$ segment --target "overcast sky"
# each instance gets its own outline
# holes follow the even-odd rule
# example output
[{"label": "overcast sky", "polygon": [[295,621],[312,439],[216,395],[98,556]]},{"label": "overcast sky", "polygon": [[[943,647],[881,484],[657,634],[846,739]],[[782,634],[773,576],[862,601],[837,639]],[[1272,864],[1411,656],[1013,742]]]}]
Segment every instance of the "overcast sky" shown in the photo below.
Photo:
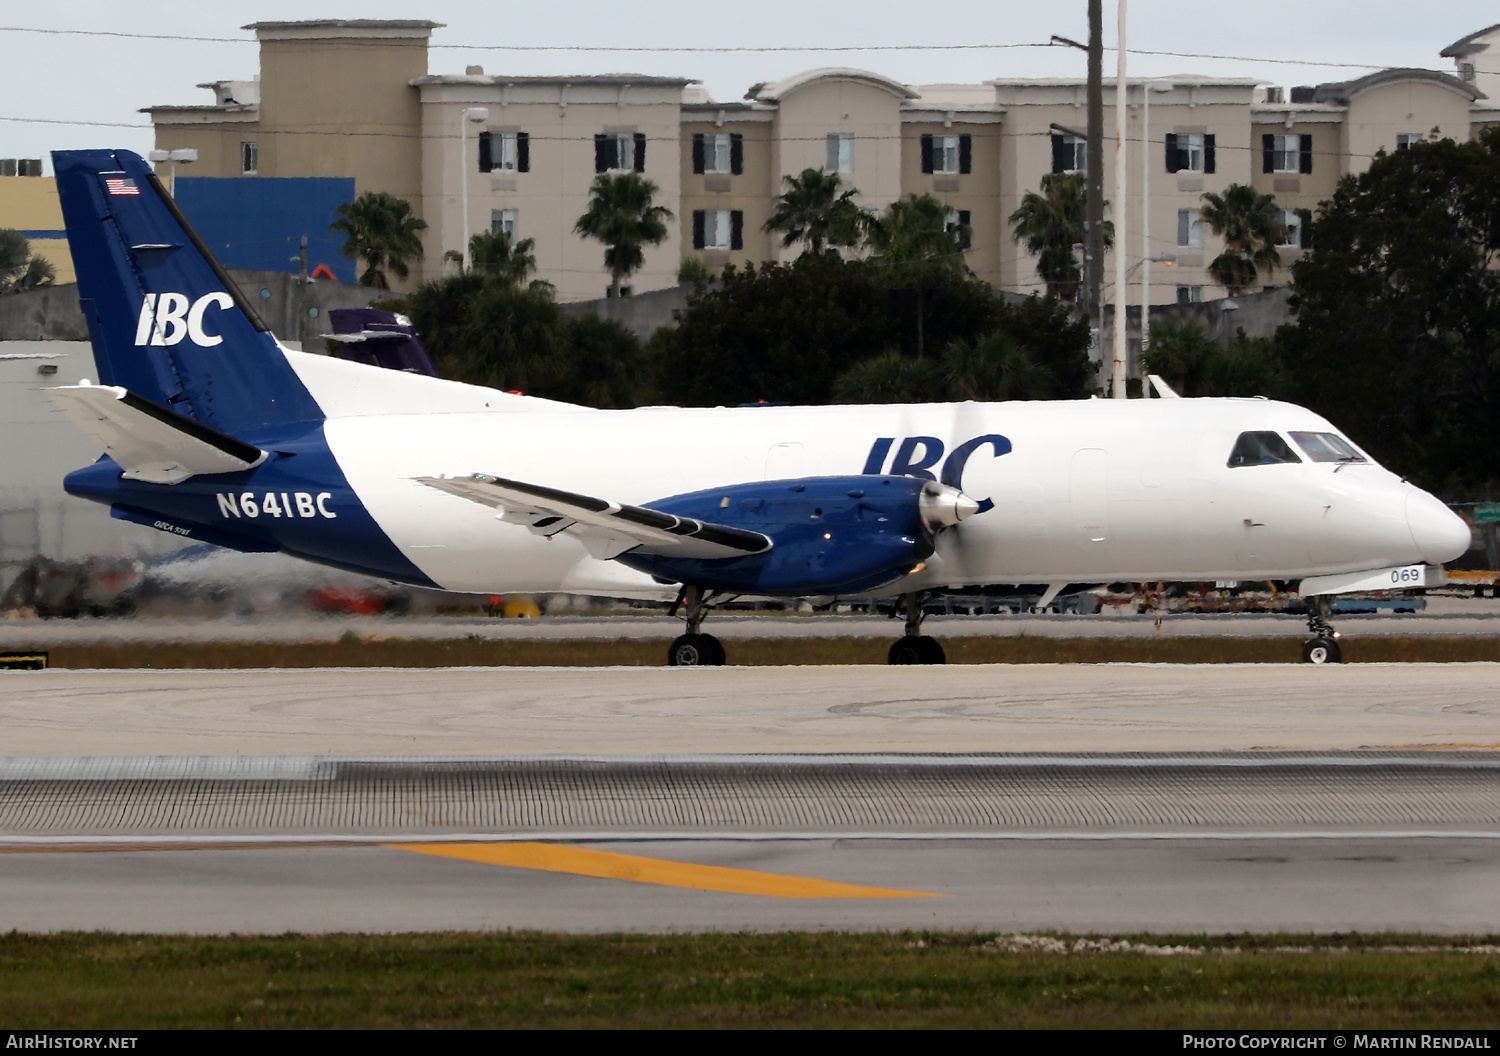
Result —
[{"label": "overcast sky", "polygon": [[[151,148],[152,138],[142,106],[211,102],[199,82],[253,77],[258,54],[253,35],[238,28],[250,22],[315,18],[406,18],[445,23],[432,37],[431,73],[461,72],[467,64],[482,64],[488,73],[545,74],[636,72],[699,78],[717,100],[737,100],[751,84],[819,66],[853,66],[874,70],[908,83],[977,82],[1000,76],[1083,76],[1086,56],[1072,49],[1021,47],[927,51],[941,45],[1019,45],[1045,43],[1052,34],[1087,40],[1086,3],[862,0],[760,0],[754,4],[693,0],[553,0],[549,3],[399,2],[380,0],[323,7],[290,0],[183,5],[177,0],[138,0],[130,5],[80,0],[40,10],[12,3],[3,18],[11,27],[227,38],[225,43],[43,34],[0,28],[5,60],[0,65],[0,157],[45,157],[51,149],[89,147]],[[1252,4],[1211,4],[1198,0],[1137,0],[1129,6],[1127,50],[1243,56],[1246,61],[1131,53],[1128,72],[1133,76],[1191,73],[1246,76],[1286,85],[1347,79],[1386,65],[1452,70],[1440,49],[1500,19],[1495,0],[1451,0],[1441,5],[1381,0],[1259,0]],[[697,50],[717,47],[842,48],[896,46],[892,51],[779,51],[723,54]],[[669,53],[514,50],[541,46],[670,47],[687,49]],[[1114,2],[1105,1],[1105,45],[1116,42]],[[1105,75],[1112,76],[1114,53],[1108,52]]]}]

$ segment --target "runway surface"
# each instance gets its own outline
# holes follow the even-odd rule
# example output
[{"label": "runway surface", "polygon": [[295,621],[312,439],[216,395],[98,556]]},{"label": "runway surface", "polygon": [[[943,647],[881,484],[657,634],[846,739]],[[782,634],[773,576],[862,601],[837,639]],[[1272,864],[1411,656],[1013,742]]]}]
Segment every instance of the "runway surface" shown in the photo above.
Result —
[{"label": "runway surface", "polygon": [[868,666],[686,669],[330,669],[251,671],[54,671],[0,673],[0,720],[6,756],[471,756],[918,752],[1201,752],[1205,751],[1395,749],[1414,747],[1500,748],[1500,663],[1408,665],[972,665],[937,667]]},{"label": "runway surface", "polygon": [[1500,728],[1494,691],[1500,664],[1304,666],[1012,665],[940,668],[546,669],[11,672],[0,675],[0,928],[249,932],[519,928],[610,931],[956,927],[995,931],[1281,931],[1398,930],[1500,934]]}]

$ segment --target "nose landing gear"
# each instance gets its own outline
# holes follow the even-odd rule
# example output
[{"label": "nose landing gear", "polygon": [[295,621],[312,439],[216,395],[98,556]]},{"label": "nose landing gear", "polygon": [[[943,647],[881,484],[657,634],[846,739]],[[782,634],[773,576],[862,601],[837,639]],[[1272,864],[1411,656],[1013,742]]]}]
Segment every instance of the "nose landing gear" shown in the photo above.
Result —
[{"label": "nose landing gear", "polygon": [[906,618],[905,636],[894,643],[888,653],[888,664],[895,665],[926,664],[946,664],[946,656],[941,644],[931,637],[921,634],[921,623],[924,616],[923,593],[917,592],[903,595]]},{"label": "nose landing gear", "polygon": [[1337,640],[1339,636],[1328,620],[1332,606],[1332,598],[1326,594],[1307,598],[1305,602],[1308,615],[1308,629],[1316,636],[1302,644],[1302,662],[1316,664],[1341,663],[1341,650]]},{"label": "nose landing gear", "polygon": [[687,633],[676,638],[669,647],[668,656],[669,666],[725,666],[726,654],[722,643],[713,635],[700,633],[700,627],[706,615],[706,594],[700,586],[684,586],[679,596],[678,605],[686,605]]}]

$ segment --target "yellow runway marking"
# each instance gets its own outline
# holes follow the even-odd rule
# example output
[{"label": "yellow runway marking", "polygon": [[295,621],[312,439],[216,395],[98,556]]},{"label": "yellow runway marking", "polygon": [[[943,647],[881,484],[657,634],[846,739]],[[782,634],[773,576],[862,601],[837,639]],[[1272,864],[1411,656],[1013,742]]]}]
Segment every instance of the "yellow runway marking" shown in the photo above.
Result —
[{"label": "yellow runway marking", "polygon": [[785,898],[884,898],[945,897],[934,893],[893,890],[756,871],[687,863],[536,842],[511,843],[420,843],[386,844],[392,848],[474,862],[678,887]]}]

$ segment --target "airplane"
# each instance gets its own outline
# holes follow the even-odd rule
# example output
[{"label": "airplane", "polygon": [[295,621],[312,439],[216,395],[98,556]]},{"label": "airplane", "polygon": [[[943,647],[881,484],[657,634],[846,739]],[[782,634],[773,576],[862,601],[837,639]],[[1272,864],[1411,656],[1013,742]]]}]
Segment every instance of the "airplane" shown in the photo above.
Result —
[{"label": "airplane", "polygon": [[945,591],[1004,584],[1042,585],[1039,609],[1065,592],[1117,581],[1298,581],[1310,615],[1302,660],[1322,664],[1342,659],[1329,608],[1335,593],[1424,587],[1431,569],[1470,547],[1470,529],[1438,499],[1385,469],[1322,417],[1295,405],[1261,399],[1179,398],[864,406],[592,409],[288,349],[273,336],[141,157],[124,150],[55,151],[55,173],[99,379],[47,390],[59,408],[104,448],[100,460],[65,477],[68,493],[108,505],[114,516],[191,540],[249,552],[276,552],[405,583],[469,593],[560,592],[674,601],[687,626],[667,652],[671,666],[723,665],[724,645],[701,629],[709,608],[727,598],[902,598],[906,631],[889,649],[890,664],[944,663],[942,644],[922,633],[925,599]]}]

